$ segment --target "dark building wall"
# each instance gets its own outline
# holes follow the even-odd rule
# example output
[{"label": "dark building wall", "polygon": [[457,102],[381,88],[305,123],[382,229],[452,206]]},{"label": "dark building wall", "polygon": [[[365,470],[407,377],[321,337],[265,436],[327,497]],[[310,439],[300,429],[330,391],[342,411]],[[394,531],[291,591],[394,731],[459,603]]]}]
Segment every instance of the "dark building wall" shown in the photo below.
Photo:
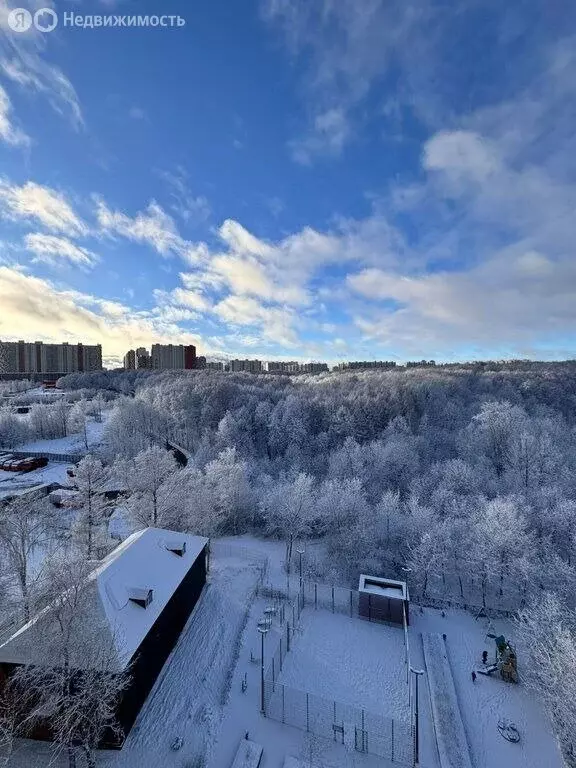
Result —
[{"label": "dark building wall", "polygon": [[[199,598],[206,581],[207,563],[207,548],[205,547],[156,621],[140,647],[132,663],[131,682],[123,695],[117,711],[118,720],[127,736],[178,638]],[[102,747],[117,747],[122,745],[105,740]]]},{"label": "dark building wall", "polygon": [[359,615],[372,621],[377,621],[390,622],[403,625],[403,608],[405,605],[407,623],[409,623],[408,602],[401,599],[385,597],[364,592],[360,592],[359,597]]},{"label": "dark building wall", "polygon": [[184,348],[184,365],[185,369],[194,369],[196,362],[196,347],[193,345],[189,345]]}]

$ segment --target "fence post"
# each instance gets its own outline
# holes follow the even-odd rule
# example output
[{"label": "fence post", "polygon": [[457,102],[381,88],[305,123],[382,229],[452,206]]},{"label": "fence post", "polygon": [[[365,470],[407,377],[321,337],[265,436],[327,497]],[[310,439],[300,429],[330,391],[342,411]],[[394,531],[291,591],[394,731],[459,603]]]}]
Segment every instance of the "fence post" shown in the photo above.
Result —
[{"label": "fence post", "polygon": [[306,696],[306,727],[307,733],[309,730],[309,695],[307,691]]},{"label": "fence post", "polygon": [[332,613],[336,612],[335,611],[334,596],[334,585],[332,585],[331,593],[332,595]]},{"label": "fence post", "polygon": [[[274,686],[275,678],[275,659],[276,658],[272,657],[272,682]],[[273,686],[273,690],[274,692],[274,688]]]},{"label": "fence post", "polygon": [[368,594],[368,617],[370,622],[372,620],[371,615],[371,596],[372,595]]},{"label": "fence post", "polygon": [[280,637],[279,646],[280,653],[279,660],[279,668],[281,671],[282,667],[283,658],[282,649],[282,637]]},{"label": "fence post", "polygon": [[317,610],[317,583],[315,583],[314,586],[314,594],[315,606],[315,610]]},{"label": "fence post", "polygon": [[296,626],[295,613],[294,605],[292,605],[292,613],[293,623],[293,627]]},{"label": "fence post", "polygon": [[352,619],[353,613],[353,593],[350,589],[350,616]]},{"label": "fence post", "polygon": [[288,621],[287,626],[287,654],[290,650],[290,625]]},{"label": "fence post", "polygon": [[394,761],[394,719],[392,719],[391,722],[391,759],[393,763]]},{"label": "fence post", "polygon": [[285,688],[283,684],[282,687],[282,723],[285,723]]}]

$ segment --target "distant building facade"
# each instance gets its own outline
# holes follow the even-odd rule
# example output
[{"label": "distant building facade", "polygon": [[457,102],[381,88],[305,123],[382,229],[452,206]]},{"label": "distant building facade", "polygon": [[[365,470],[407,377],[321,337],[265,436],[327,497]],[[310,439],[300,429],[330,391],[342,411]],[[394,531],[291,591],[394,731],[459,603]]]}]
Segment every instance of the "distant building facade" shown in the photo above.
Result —
[{"label": "distant building facade", "polygon": [[311,373],[316,373],[327,372],[329,369],[327,363],[317,362],[302,363],[295,361],[268,361],[267,366],[267,372],[275,374],[288,374]]},{"label": "distant building facade", "polygon": [[391,369],[396,367],[396,362],[392,361],[350,361],[341,363],[337,366],[338,370],[354,370],[377,369],[385,369],[383,370]]},{"label": "distant building facade", "polygon": [[40,342],[26,342],[22,340],[15,342],[6,342],[0,341],[0,374],[58,374],[63,375],[68,373],[97,371],[102,369],[102,350],[101,345],[70,344],[66,342],[61,344],[55,344]]},{"label": "distant building facade", "polygon": [[216,371],[220,371],[220,372],[224,371],[224,363],[220,361],[210,361],[206,363],[206,369],[209,370]]},{"label": "distant building facade", "polygon": [[151,350],[151,368],[155,370],[180,369],[194,369],[196,366],[196,347],[193,345],[167,345],[153,344]]},{"label": "distant building facade", "polygon": [[247,359],[243,360],[236,359],[229,362],[229,370],[233,372],[243,372],[260,373],[263,369],[262,361],[258,360],[251,360]]},{"label": "distant building facade", "polygon": [[406,368],[427,367],[435,367],[436,364],[435,360],[423,360],[419,361],[408,361],[406,364]]},{"label": "distant building facade", "polygon": [[135,370],[136,366],[136,355],[135,350],[129,350],[124,357],[123,362],[123,366],[125,370]]},{"label": "distant building facade", "polygon": [[145,347],[140,347],[135,350],[135,359],[136,369],[140,370],[143,369],[150,369],[152,366],[151,356],[149,351]]}]

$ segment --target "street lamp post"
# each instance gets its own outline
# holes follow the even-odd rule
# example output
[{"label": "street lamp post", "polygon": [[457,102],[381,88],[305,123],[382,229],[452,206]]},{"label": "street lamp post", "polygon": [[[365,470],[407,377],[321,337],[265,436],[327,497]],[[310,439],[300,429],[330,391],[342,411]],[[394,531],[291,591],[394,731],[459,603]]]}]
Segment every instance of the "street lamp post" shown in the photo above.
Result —
[{"label": "street lamp post", "polygon": [[414,741],[414,766],[419,766],[419,677],[424,674],[424,670],[417,670],[411,667],[410,668],[410,672],[415,676],[415,694],[414,709],[415,719],[414,726],[415,724]]},{"label": "street lamp post", "polygon": [[302,561],[302,557],[306,550],[302,547],[300,547],[296,550],[299,556],[299,574],[300,592],[302,592],[303,588],[303,582]]},{"label": "street lamp post", "polygon": [[264,666],[264,644],[265,636],[269,629],[269,625],[266,619],[258,621],[258,630],[261,636],[261,705],[260,710],[265,716],[265,699]]}]

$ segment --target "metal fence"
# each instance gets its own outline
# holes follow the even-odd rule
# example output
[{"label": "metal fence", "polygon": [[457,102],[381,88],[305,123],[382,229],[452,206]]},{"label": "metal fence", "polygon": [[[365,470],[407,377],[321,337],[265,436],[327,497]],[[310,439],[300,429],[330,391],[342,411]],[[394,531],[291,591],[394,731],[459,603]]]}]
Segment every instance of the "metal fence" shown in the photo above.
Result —
[{"label": "metal fence", "polygon": [[58,453],[31,451],[14,451],[6,448],[6,452],[11,454],[15,458],[26,458],[30,457],[37,458],[44,458],[54,462],[73,463],[77,463],[82,459],[85,454],[80,453],[76,454],[68,453]]},{"label": "metal fence", "polygon": [[[279,680],[286,655],[291,651],[297,633],[305,630],[301,618],[304,607],[344,614],[356,619],[371,620],[358,614],[359,593],[345,588],[311,582],[302,581],[298,591],[292,593],[263,584],[258,588],[258,594],[270,600],[269,619],[277,638],[276,646],[267,654],[268,664],[265,672],[264,699],[266,716],[320,737],[327,738],[361,752],[383,757],[400,765],[412,765],[414,751],[413,730],[411,722],[378,715],[363,708],[303,691],[286,685]],[[409,674],[409,649],[406,623],[404,629],[407,682]]]},{"label": "metal fence", "polygon": [[355,706],[315,695],[268,679],[265,683],[265,710],[266,716],[283,723],[322,737],[331,739],[357,751],[380,756],[400,765],[412,765],[413,748],[411,722],[384,717]]}]

